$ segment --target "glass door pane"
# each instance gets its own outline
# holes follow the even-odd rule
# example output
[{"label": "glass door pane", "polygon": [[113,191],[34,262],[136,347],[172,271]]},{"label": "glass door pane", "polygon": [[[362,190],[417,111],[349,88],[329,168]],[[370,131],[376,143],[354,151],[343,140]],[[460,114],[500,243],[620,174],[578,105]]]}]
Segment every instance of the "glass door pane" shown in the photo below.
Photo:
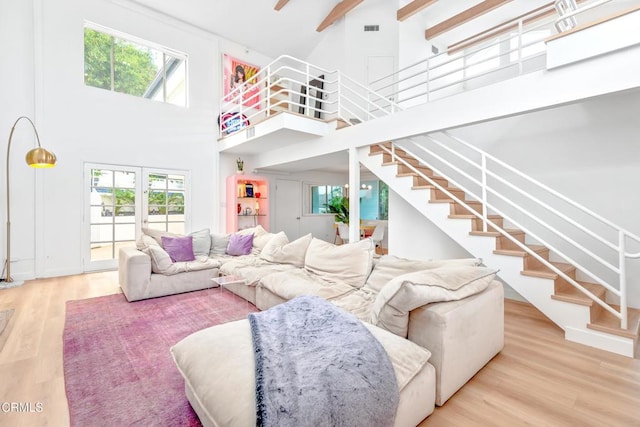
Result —
[{"label": "glass door pane", "polygon": [[145,172],[146,182],[146,206],[145,211],[147,216],[144,221],[149,228],[165,231],[178,234],[185,234],[186,226],[185,207],[187,182],[187,177],[186,173],[180,173],[160,171]]},{"label": "glass door pane", "polygon": [[89,178],[89,202],[87,211],[89,236],[88,241],[88,253],[85,258],[84,269],[88,271],[117,267],[118,252],[121,247],[135,246],[136,231],[140,223],[137,213],[139,209],[136,197],[140,171],[132,168],[102,165],[86,165],[85,171]]}]

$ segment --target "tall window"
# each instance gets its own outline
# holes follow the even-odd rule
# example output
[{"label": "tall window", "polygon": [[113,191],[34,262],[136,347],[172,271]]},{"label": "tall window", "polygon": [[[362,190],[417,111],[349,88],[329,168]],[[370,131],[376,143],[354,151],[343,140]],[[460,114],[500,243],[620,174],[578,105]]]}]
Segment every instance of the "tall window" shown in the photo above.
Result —
[{"label": "tall window", "polygon": [[311,185],[311,209],[310,213],[315,214],[321,214],[330,213],[328,206],[334,198],[339,198],[344,196],[344,189],[342,186],[320,185]]},{"label": "tall window", "polygon": [[158,47],[149,42],[141,41],[131,36],[123,35],[95,24],[85,24],[84,35],[84,71],[85,85],[187,107],[186,66],[187,58],[185,54]]},{"label": "tall window", "polygon": [[382,181],[375,180],[377,181],[362,181],[360,191],[359,189],[360,203],[360,215],[361,219],[374,220],[388,220],[388,185]]}]

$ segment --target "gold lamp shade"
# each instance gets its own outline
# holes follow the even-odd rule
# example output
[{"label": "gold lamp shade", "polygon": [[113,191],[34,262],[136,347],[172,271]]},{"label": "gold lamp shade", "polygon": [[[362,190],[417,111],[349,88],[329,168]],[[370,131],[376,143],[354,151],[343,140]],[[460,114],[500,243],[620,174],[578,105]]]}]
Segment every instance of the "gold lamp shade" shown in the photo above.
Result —
[{"label": "gold lamp shade", "polygon": [[25,160],[28,165],[34,168],[51,168],[55,166],[57,160],[55,154],[41,147],[37,147],[29,151],[26,155]]}]

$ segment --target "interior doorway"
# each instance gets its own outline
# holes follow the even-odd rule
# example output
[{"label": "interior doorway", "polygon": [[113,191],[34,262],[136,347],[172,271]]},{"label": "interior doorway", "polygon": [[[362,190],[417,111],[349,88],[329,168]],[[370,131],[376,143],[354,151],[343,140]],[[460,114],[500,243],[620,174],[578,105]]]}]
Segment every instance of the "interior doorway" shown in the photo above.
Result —
[{"label": "interior doorway", "polygon": [[275,191],[275,230],[285,232],[289,240],[292,241],[300,237],[301,203],[301,183],[298,181],[282,179],[277,179]]}]

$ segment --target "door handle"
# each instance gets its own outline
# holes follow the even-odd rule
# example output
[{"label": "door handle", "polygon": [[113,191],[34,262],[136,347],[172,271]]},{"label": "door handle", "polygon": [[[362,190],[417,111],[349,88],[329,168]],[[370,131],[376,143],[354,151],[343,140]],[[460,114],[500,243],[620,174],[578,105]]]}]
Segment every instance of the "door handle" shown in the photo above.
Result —
[{"label": "door handle", "polygon": [[300,220],[300,217],[296,217],[297,220]]}]

